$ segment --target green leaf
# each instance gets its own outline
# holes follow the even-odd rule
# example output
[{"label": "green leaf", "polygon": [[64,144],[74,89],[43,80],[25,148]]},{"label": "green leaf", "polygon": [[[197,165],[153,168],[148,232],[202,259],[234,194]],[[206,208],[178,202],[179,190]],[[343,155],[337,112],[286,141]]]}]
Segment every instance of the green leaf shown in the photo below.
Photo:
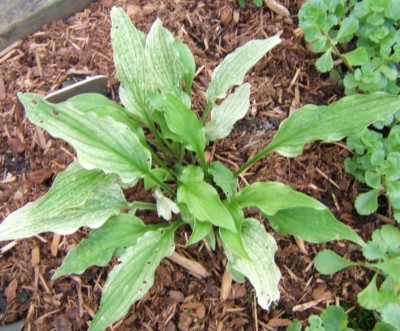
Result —
[{"label": "green leaf", "polygon": [[163,258],[170,256],[174,251],[174,227],[172,227],[147,232],[140,238],[134,246],[130,246],[120,258],[119,263],[112,271],[109,275],[102,292],[102,296],[99,309],[94,319],[90,325],[89,331],[100,331],[125,316],[132,304],[143,297],[153,285],[154,279],[154,273]]},{"label": "green leaf", "polygon": [[345,58],[349,65],[354,66],[361,66],[367,63],[369,58],[368,59],[368,54],[365,48],[361,47],[359,47],[347,53],[342,54],[344,58]]},{"label": "green leaf", "polygon": [[105,172],[118,174],[124,183],[130,183],[138,177],[143,176],[149,172],[151,165],[151,155],[149,151],[141,142],[140,136],[131,129],[131,125],[111,120],[107,117],[100,116],[93,112],[80,112],[69,106],[68,102],[57,104],[50,104],[35,94],[27,93],[17,95],[25,108],[30,121],[46,130],[54,137],[63,139],[72,145],[77,152],[79,162],[85,169],[101,169]]},{"label": "green leaf", "polygon": [[345,268],[358,265],[359,264],[345,259],[340,256],[331,250],[324,250],[319,252],[317,256],[314,260],[314,266],[321,274],[328,275],[335,273]]},{"label": "green leaf", "polygon": [[279,299],[280,295],[278,285],[281,275],[279,270],[274,261],[274,255],[277,249],[276,243],[273,237],[267,233],[258,220],[252,219],[246,219],[242,226],[242,237],[245,248],[251,260],[246,259],[235,254],[225,246],[224,247],[228,260],[228,271],[233,269],[237,279],[237,272],[246,276],[254,287],[257,295],[259,305],[264,309],[269,309],[270,305]]},{"label": "green leaf", "polygon": [[386,193],[390,200],[392,207],[397,209],[400,208],[400,182],[398,181],[390,181],[386,183]]},{"label": "green leaf", "polygon": [[363,255],[369,260],[388,259],[386,258],[400,255],[400,230],[394,226],[390,225],[384,225],[379,229],[375,230],[372,235],[372,240],[368,242],[364,248],[363,246]]},{"label": "green leaf", "polygon": [[[371,124],[376,121],[385,119],[400,109],[400,96],[390,95],[379,93],[367,95],[354,95],[343,98],[327,106],[323,106],[307,105],[297,110],[288,118],[282,122],[277,133],[274,137],[270,145],[256,156],[255,160],[259,160],[270,151],[275,151],[284,156],[291,157],[300,155],[305,144],[313,141],[320,140],[328,142],[340,140],[348,136],[355,135]],[[342,121],[345,117],[346,121]]]},{"label": "green leaf", "polygon": [[233,200],[236,203],[242,208],[251,207],[256,207],[264,214],[270,216],[275,215],[278,211],[291,208],[303,207],[307,207],[319,210],[324,210],[327,208],[318,201],[300,192],[295,191],[289,186],[279,182],[259,182],[246,186],[243,190],[236,194]]},{"label": "green leaf", "polygon": [[377,210],[378,206],[378,201],[379,189],[375,189],[368,192],[362,193],[357,196],[355,203],[355,207],[357,211],[360,215],[368,215],[373,213]]},{"label": "green leaf", "polygon": [[164,116],[169,129],[181,139],[187,149],[194,151],[198,154],[202,154],[206,146],[205,132],[200,122],[197,118],[196,114],[186,107],[184,103],[176,97],[170,94],[163,95],[155,94],[151,94],[150,97],[152,105],[159,110],[164,111]]},{"label": "green leaf", "polygon": [[235,232],[237,231],[232,217],[222,203],[217,192],[211,185],[204,182],[188,182],[179,186],[177,194],[177,201],[186,205],[193,216],[200,221],[205,221],[232,231]]},{"label": "green leaf", "polygon": [[358,29],[359,23],[358,25],[358,20],[353,16],[349,16],[345,18],[344,18],[342,22],[338,33],[336,37],[341,43],[344,38],[347,41],[354,36]]},{"label": "green leaf", "polygon": [[300,331],[302,330],[302,326],[300,322],[296,320],[297,321],[295,321],[288,325],[288,328],[287,326],[286,331]]},{"label": "green leaf", "polygon": [[231,251],[235,254],[243,258],[250,260],[250,258],[247,252],[243,242],[242,234],[241,230],[242,226],[245,221],[244,214],[242,210],[238,205],[233,202],[228,201],[224,201],[224,205],[230,213],[235,223],[237,231],[233,232],[226,229],[220,228],[219,231],[220,237],[224,245]]},{"label": "green leaf", "polygon": [[250,106],[250,90],[251,86],[248,82],[240,86],[219,105],[214,106],[211,111],[211,120],[205,125],[206,135],[209,140],[214,141],[228,136],[236,122],[245,116]]},{"label": "green leaf", "polygon": [[400,329],[400,304],[398,303],[388,303],[382,308],[381,315],[384,322],[388,323],[393,326],[398,330]]},{"label": "green leaf", "polygon": [[316,67],[319,71],[323,73],[328,72],[332,69],[333,69],[333,61],[331,53],[332,49],[330,47],[316,62]]},{"label": "green leaf", "polygon": [[302,207],[283,210],[267,218],[274,230],[282,234],[291,234],[299,237],[309,242],[316,243],[321,243],[336,240],[345,239],[356,243],[361,246],[366,245],[363,241],[353,230],[342,223],[336,220],[328,209],[320,210]]},{"label": "green leaf", "polygon": [[374,331],[396,331],[396,328],[386,323],[382,322],[377,322],[374,327],[373,330]]},{"label": "green leaf", "polygon": [[63,261],[63,263],[53,276],[52,279],[55,279],[63,275],[72,273],[79,274],[83,273],[89,266],[105,266],[117,252],[118,249],[128,247],[134,245],[140,237],[144,235],[146,231],[154,230],[156,226],[147,226],[138,218],[134,216],[126,214],[121,214],[111,218],[99,228],[91,231],[88,238],[81,241],[77,247],[70,251]]},{"label": "green leaf", "polygon": [[[152,91],[164,94],[172,94],[177,98],[181,100],[183,104],[190,107],[190,98],[182,89],[182,81],[187,74],[188,70],[180,60],[184,52],[187,57],[187,50],[184,50],[182,46],[175,47],[177,44],[169,31],[163,27],[161,21],[157,19],[150,30],[146,40],[146,54],[148,62],[149,73],[148,74],[151,80],[151,85]],[[179,47],[181,48],[181,52],[179,52]]]},{"label": "green leaf", "polygon": [[369,310],[374,310],[378,309],[382,307],[382,301],[381,303],[379,292],[376,285],[376,278],[377,276],[375,275],[367,287],[360,292],[357,296],[358,302],[361,306]]},{"label": "green leaf", "polygon": [[400,267],[399,269],[400,261],[400,255],[396,257],[391,259],[387,261],[379,263],[371,264],[371,266],[375,267],[380,269],[388,275],[393,278],[396,282],[400,283]]},{"label": "green leaf", "polygon": [[347,330],[348,318],[346,313],[343,309],[342,307],[331,305],[322,312],[321,317],[322,320],[326,331],[338,331]]},{"label": "green leaf", "polygon": [[218,187],[221,188],[225,195],[229,199],[235,195],[237,182],[236,178],[231,170],[222,163],[218,161],[215,161],[210,164],[208,169],[210,174],[213,178],[213,180]]},{"label": "green leaf", "polygon": [[242,84],[245,75],[267,52],[275,46],[280,43],[281,39],[277,36],[275,36],[264,40],[253,40],[238,48],[232,53],[227,56],[216,68],[213,73],[212,79],[207,90],[207,98],[209,104],[214,105],[217,98],[225,98],[229,89],[236,85]]},{"label": "green leaf", "polygon": [[204,178],[204,174],[201,168],[197,166],[193,165],[188,165],[182,169],[178,175],[178,178],[179,182],[183,183],[196,182],[203,182]]},{"label": "green leaf", "polygon": [[186,93],[190,96],[191,91],[192,87],[192,84],[195,74],[196,67],[195,60],[188,46],[182,42],[178,40],[174,40],[174,46],[177,50],[179,54],[179,59],[182,65],[183,65],[184,79],[186,86]]},{"label": "green leaf", "polygon": [[208,222],[195,220],[193,228],[192,233],[189,239],[186,243],[186,247],[196,243],[203,239],[207,237],[207,235],[211,232],[213,228],[212,224]]},{"label": "green leaf", "polygon": [[146,113],[151,111],[147,97],[147,93],[150,84],[148,74],[148,69],[145,52],[145,38],[143,34],[133,26],[128,15],[120,8],[114,7],[111,11],[111,19],[112,23],[111,36],[116,74],[121,83],[120,88],[120,97],[124,105],[130,113],[142,120],[146,118]]},{"label": "green leaf", "polygon": [[109,218],[120,213],[120,209],[129,207],[118,185],[113,184],[116,180],[115,176],[105,175],[102,171],[96,170],[90,171],[83,169],[75,162],[57,176],[52,187],[47,194],[35,202],[27,204],[7,217],[0,225],[0,241],[28,237],[39,233],[52,231],[61,234],[70,234],[76,231],[80,226],[88,226],[95,229],[100,226]]},{"label": "green leaf", "polygon": [[365,180],[368,186],[375,189],[380,189],[382,185],[381,180],[381,176],[375,172],[371,171],[366,171],[365,174]]}]

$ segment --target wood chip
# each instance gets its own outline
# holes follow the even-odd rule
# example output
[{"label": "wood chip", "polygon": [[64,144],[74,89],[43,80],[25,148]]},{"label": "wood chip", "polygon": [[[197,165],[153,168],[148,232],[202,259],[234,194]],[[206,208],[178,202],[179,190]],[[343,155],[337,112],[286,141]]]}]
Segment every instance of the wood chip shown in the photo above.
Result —
[{"label": "wood chip", "polygon": [[206,278],[211,276],[211,274],[206,268],[202,266],[199,262],[191,260],[176,252],[174,252],[173,255],[168,258],[168,259],[184,268],[194,275],[202,278]]},{"label": "wood chip", "polygon": [[270,9],[277,14],[282,16],[285,17],[289,17],[290,15],[290,13],[287,8],[280,3],[276,0],[264,0],[265,3],[269,9]]},{"label": "wood chip", "polygon": [[4,81],[2,76],[0,76],[0,100],[2,101],[6,99],[7,95],[5,87]]},{"label": "wood chip", "polygon": [[223,301],[224,301],[229,297],[231,289],[232,283],[232,278],[231,274],[227,271],[225,271],[223,276],[222,278],[220,294],[220,300]]},{"label": "wood chip", "polygon": [[13,279],[9,284],[5,290],[6,299],[8,304],[11,304],[14,299],[15,299],[16,295],[16,291],[18,287],[18,281],[15,279]]},{"label": "wood chip", "polygon": [[58,253],[58,248],[61,240],[61,236],[59,234],[55,233],[53,236],[53,239],[51,245],[51,255],[54,257],[56,257]]},{"label": "wood chip", "polygon": [[311,301],[303,304],[296,305],[292,310],[294,312],[296,312],[301,311],[299,312],[305,311],[319,304],[319,303],[329,299],[332,297],[332,294],[328,293],[327,295],[323,296],[316,300]]},{"label": "wood chip", "polygon": [[31,254],[31,266],[34,267],[38,266],[40,262],[40,250],[38,246],[37,246],[33,248]]}]

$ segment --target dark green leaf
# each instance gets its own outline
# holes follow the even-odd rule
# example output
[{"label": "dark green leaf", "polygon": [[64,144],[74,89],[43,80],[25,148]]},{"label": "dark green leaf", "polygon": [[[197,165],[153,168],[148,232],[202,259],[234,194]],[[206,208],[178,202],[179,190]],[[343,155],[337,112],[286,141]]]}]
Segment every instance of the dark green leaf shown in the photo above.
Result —
[{"label": "dark green leaf", "polygon": [[189,239],[186,243],[186,246],[189,246],[198,242],[203,239],[209,234],[213,227],[211,223],[203,221],[199,221],[195,220],[191,235]]},{"label": "dark green leaf", "polygon": [[333,69],[333,61],[331,53],[332,49],[330,47],[316,62],[316,67],[319,71],[323,73],[328,72],[332,69]]},{"label": "dark green leaf", "polygon": [[236,178],[231,170],[219,161],[215,161],[210,164],[209,169],[209,173],[213,178],[213,180],[218,187],[221,188],[225,195],[228,199],[232,198],[236,192]]},{"label": "dark green leaf", "polygon": [[359,47],[354,50],[347,53],[342,54],[343,56],[347,61],[350,66],[361,66],[368,62],[368,55],[366,49],[362,47]]}]

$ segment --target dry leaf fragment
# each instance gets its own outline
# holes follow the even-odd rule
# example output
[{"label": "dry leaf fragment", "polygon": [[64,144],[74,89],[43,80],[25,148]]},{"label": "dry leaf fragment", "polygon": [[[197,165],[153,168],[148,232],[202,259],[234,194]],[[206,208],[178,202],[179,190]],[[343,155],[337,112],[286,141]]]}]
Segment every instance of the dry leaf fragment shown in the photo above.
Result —
[{"label": "dry leaf fragment", "polygon": [[18,287],[18,281],[15,279],[13,279],[9,284],[5,290],[6,299],[8,304],[12,303],[16,296],[16,291]]},{"label": "dry leaf fragment", "polygon": [[264,0],[264,1],[268,8],[279,15],[283,16],[284,17],[289,17],[290,15],[290,13],[287,8],[280,3],[276,0]]}]

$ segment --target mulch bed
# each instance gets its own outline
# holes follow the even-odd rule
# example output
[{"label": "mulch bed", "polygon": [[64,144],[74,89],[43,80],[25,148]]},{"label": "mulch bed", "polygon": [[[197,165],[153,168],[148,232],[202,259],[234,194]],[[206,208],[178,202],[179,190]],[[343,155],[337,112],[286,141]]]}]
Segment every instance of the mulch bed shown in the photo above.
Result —
[{"label": "mulch bed", "polygon": [[[212,157],[236,169],[269,142],[281,121],[297,108],[308,103],[327,104],[343,96],[342,88],[315,71],[314,58],[296,29],[299,0],[283,2],[293,15],[289,19],[277,16],[265,7],[257,9],[250,0],[246,9],[242,9],[235,0],[198,1],[166,0],[120,1],[100,0],[65,21],[57,21],[0,54],[0,99],[2,132],[0,138],[0,219],[47,192],[55,175],[74,159],[74,152],[68,145],[49,136],[42,130],[29,123],[16,97],[17,92],[33,92],[44,95],[89,76],[103,73],[109,77],[109,96],[117,100],[118,83],[115,78],[110,41],[110,10],[113,5],[124,7],[137,28],[147,33],[157,16],[177,38],[188,44],[195,56],[198,73],[194,85],[193,108],[199,111],[205,107],[205,91],[213,69],[229,53],[247,41],[279,34],[285,40],[255,66],[246,79],[252,84],[251,108],[246,118],[239,122],[231,136],[209,147]],[[197,277],[169,260],[165,260],[157,270],[154,285],[150,292],[132,308],[126,318],[110,329],[120,330],[277,330],[296,318],[303,320],[332,303],[341,303],[351,310],[356,304],[356,296],[366,281],[365,270],[351,268],[330,277],[323,277],[314,271],[312,261],[317,252],[328,246],[347,256],[358,256],[359,248],[347,242],[336,242],[325,245],[310,245],[292,237],[274,234],[279,247],[275,258],[283,275],[280,283],[281,299],[267,312],[256,305],[255,293],[249,283],[243,285],[232,283],[224,272],[226,261],[220,246],[214,253],[202,242],[187,249],[183,247],[190,232],[187,228],[178,233],[177,253],[203,265],[212,276]],[[26,317],[25,330],[86,330],[98,307],[102,287],[110,268],[91,268],[81,276],[73,275],[52,282],[51,277],[67,252],[89,232],[84,228],[73,235],[60,237],[50,234],[3,244],[0,253],[0,324],[7,324]],[[358,189],[351,177],[343,171],[343,161],[349,154],[342,144],[317,143],[306,147],[302,156],[290,159],[274,154],[268,156],[245,173],[239,181],[242,186],[255,181],[280,181],[312,196],[329,206],[337,218],[352,226],[366,240],[378,221],[358,218],[352,205]],[[126,194],[135,199],[143,198],[138,190],[131,190]],[[248,209],[248,214],[262,219],[258,213]],[[229,294],[221,299],[221,286]]]}]

